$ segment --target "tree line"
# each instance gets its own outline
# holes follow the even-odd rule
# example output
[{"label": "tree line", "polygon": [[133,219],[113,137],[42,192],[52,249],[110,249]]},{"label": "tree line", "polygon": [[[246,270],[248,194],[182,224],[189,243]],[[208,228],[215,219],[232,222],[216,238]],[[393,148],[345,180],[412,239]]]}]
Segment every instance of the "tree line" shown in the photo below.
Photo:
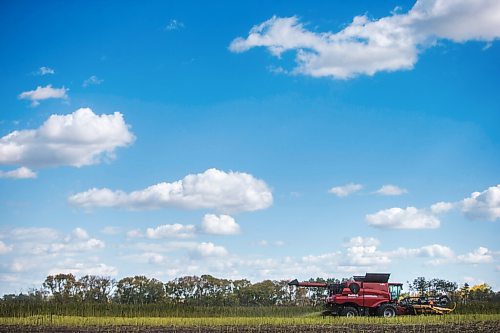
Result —
[{"label": "tree line", "polygon": [[500,292],[494,292],[491,286],[485,283],[482,283],[471,286],[467,283],[465,283],[459,288],[458,283],[436,278],[428,280],[424,277],[418,277],[411,282],[407,282],[412,293],[419,295],[425,295],[448,294],[454,301],[458,301],[464,304],[466,304],[471,301],[500,301]]},{"label": "tree line", "polygon": [[[299,288],[288,286],[288,280],[269,280],[253,283],[246,279],[234,280],[217,278],[210,275],[194,276],[186,276],[174,279],[165,283],[159,280],[142,276],[127,277],[117,280],[104,276],[88,275],[78,278],[72,274],[48,275],[40,288],[31,290],[25,294],[8,294],[3,296],[2,302],[30,301],[35,302],[49,302],[62,304],[73,303],[106,303],[141,305],[150,304],[184,304],[194,306],[314,306],[323,303],[328,291],[324,288]],[[463,304],[476,301],[500,301],[500,293],[495,293],[489,285],[483,284],[472,286],[465,284],[459,288],[458,283],[440,279],[427,280],[423,277],[419,277],[408,283],[410,289],[408,295],[438,294],[443,293],[448,294],[453,300]],[[310,282],[340,283],[348,279],[334,279],[310,278]]]}]

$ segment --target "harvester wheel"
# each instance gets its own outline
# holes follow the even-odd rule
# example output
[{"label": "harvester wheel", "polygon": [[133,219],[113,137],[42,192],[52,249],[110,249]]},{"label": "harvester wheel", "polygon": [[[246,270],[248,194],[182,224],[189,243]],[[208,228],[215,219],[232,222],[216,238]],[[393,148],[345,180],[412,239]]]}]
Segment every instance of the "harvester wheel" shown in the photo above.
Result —
[{"label": "harvester wheel", "polygon": [[358,310],[356,308],[352,307],[344,307],[341,312],[341,315],[348,317],[353,317],[358,316]]},{"label": "harvester wheel", "polygon": [[378,315],[381,316],[388,318],[397,316],[396,315],[396,307],[391,304],[384,304],[380,306],[378,310]]},{"label": "harvester wheel", "polygon": [[324,317],[325,316],[332,316],[333,314],[331,310],[326,310],[322,311],[321,315]]}]

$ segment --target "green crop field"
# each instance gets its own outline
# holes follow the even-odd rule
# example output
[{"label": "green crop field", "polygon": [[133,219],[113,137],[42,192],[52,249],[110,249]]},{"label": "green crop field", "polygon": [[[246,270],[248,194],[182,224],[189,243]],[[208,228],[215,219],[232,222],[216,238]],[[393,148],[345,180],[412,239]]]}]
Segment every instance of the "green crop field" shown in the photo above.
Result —
[{"label": "green crop field", "polygon": [[323,325],[339,325],[366,324],[389,325],[454,324],[477,322],[488,322],[495,321],[500,323],[500,314],[479,314],[432,316],[400,316],[393,318],[367,317],[354,317],[356,318],[321,316],[318,312],[307,316],[293,317],[199,317],[110,317],[90,316],[92,317],[45,315],[22,317],[8,317],[0,318],[0,325],[73,326],[177,326],[181,327],[188,326],[249,326],[272,325],[280,326]]}]

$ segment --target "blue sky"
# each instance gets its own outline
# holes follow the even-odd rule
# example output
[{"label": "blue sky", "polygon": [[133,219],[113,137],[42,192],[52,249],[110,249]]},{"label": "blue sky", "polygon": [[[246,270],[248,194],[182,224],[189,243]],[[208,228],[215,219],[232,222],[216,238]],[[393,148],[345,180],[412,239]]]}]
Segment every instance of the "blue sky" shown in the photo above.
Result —
[{"label": "blue sky", "polygon": [[0,263],[0,293],[24,291],[40,285],[46,275],[61,272],[110,275],[116,278],[142,274],[165,281],[179,276],[208,274],[253,280],[348,276],[370,272],[392,272],[392,280],[404,282],[421,275],[474,284],[486,282],[499,290],[500,155],[499,68],[500,6],[494,1],[427,1],[294,2],[268,4],[224,2],[141,3],[101,2],[2,3],[0,13]]}]

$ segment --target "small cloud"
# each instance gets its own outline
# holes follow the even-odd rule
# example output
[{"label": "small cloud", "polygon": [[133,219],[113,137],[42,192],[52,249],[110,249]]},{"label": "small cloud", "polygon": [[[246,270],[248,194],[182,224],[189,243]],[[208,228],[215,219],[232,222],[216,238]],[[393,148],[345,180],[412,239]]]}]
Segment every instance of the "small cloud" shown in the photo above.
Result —
[{"label": "small cloud", "polygon": [[226,256],[228,255],[228,251],[223,247],[222,246],[218,246],[210,242],[203,242],[199,244],[192,250],[191,255],[196,258],[201,257],[221,257]]},{"label": "small cloud", "polygon": [[167,25],[165,26],[164,30],[167,31],[172,31],[179,30],[183,28],[184,28],[184,26],[183,22],[181,22],[175,19],[171,19]]},{"label": "small cloud", "polygon": [[446,213],[453,209],[455,206],[455,204],[448,202],[437,202],[431,206],[431,211],[435,214],[439,214]]},{"label": "small cloud", "polygon": [[71,235],[73,239],[80,240],[87,240],[89,237],[87,231],[79,227],[78,227],[73,230]]},{"label": "small cloud", "polygon": [[482,247],[480,247],[475,250],[469,253],[463,255],[459,255],[457,258],[459,262],[467,264],[474,264],[491,263],[493,260],[491,253],[488,248]]},{"label": "small cloud", "polygon": [[366,215],[366,219],[371,226],[387,229],[434,229],[440,227],[440,221],[438,218],[424,210],[418,209],[414,207],[408,207],[404,209],[397,207],[383,210],[376,213]]},{"label": "small cloud", "polygon": [[46,75],[55,74],[55,70],[49,67],[41,66],[34,74],[42,76]]},{"label": "small cloud", "polygon": [[345,197],[361,190],[364,186],[360,184],[351,183],[341,186],[334,187],[329,190],[329,194],[330,193],[334,194],[339,197]]},{"label": "small cloud", "polygon": [[376,191],[377,194],[387,196],[398,196],[404,194],[408,192],[406,189],[393,185],[383,185],[380,189]]},{"label": "small cloud", "polygon": [[11,231],[10,235],[17,241],[37,240],[42,239],[45,241],[51,241],[59,238],[59,234],[56,230],[49,228],[29,227],[27,228],[16,228]]},{"label": "small cloud", "polygon": [[240,227],[231,216],[222,214],[217,216],[213,214],[206,214],[203,219],[202,225],[203,231],[209,234],[229,235],[236,234],[240,233]]},{"label": "small cloud", "polygon": [[289,74],[289,71],[280,66],[275,66],[271,65],[267,67],[268,71],[274,74]]},{"label": "small cloud", "polygon": [[358,237],[353,237],[351,238],[342,245],[345,247],[350,247],[369,246],[373,246],[377,247],[380,243],[379,240],[373,237],[366,237],[356,236]]},{"label": "small cloud", "polygon": [[143,233],[138,229],[134,229],[132,230],[131,230],[126,233],[126,237],[129,238],[136,238],[143,237]]},{"label": "small cloud", "polygon": [[68,99],[67,91],[70,90],[64,87],[60,88],[53,88],[50,84],[44,87],[39,86],[34,90],[23,92],[17,97],[20,99],[26,99],[32,101],[31,105],[34,107],[38,106],[41,103],[38,101],[49,99],[61,99],[65,100]]},{"label": "small cloud", "polygon": [[103,263],[93,264],[77,262],[69,262],[66,264],[61,264],[49,270],[48,274],[52,275],[62,273],[69,273],[82,276],[87,275],[110,276],[116,276],[118,272],[117,267],[107,265]]},{"label": "small cloud", "polygon": [[37,176],[36,172],[35,172],[30,169],[26,167],[21,167],[19,168],[11,171],[3,172],[5,171],[0,171],[0,178],[23,179],[32,179],[37,177]]},{"label": "small cloud", "polygon": [[468,218],[472,220],[484,220],[495,221],[500,219],[500,185],[496,185],[488,188],[488,189],[482,192],[473,192],[469,198],[464,199],[461,203],[462,213]]},{"label": "small cloud", "polygon": [[281,247],[285,246],[286,243],[284,241],[280,240],[279,240],[272,242],[265,240],[261,240],[257,242],[257,245],[261,247],[269,247],[267,246]]},{"label": "small cloud", "polygon": [[87,87],[91,85],[100,85],[100,84],[105,81],[103,79],[99,79],[97,76],[93,75],[87,79],[83,81],[82,87]]},{"label": "small cloud", "polygon": [[174,237],[175,238],[189,238],[194,236],[195,230],[195,226],[191,225],[170,224],[168,225],[161,225],[155,228],[147,228],[146,233],[146,237],[152,239],[158,239]]}]

